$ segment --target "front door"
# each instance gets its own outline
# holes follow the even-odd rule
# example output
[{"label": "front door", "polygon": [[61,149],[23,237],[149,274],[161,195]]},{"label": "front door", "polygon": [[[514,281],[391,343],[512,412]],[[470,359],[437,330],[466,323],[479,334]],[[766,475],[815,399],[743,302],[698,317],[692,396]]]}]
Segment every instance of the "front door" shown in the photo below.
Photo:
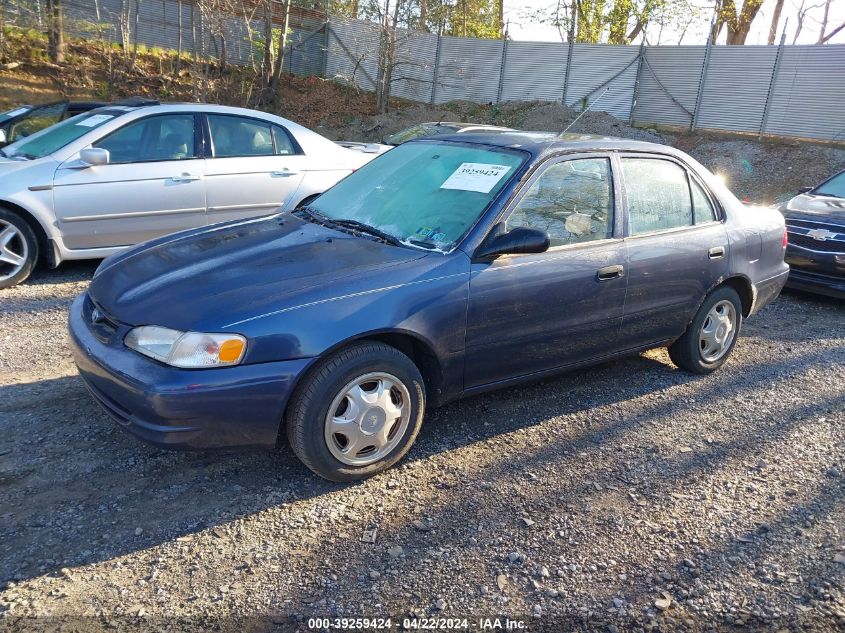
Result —
[{"label": "front door", "polygon": [[523,226],[546,230],[550,236],[550,248],[546,253],[512,256],[501,256],[492,261],[472,263],[466,347],[465,389],[544,371],[613,353],[617,349],[626,288],[625,252],[614,195],[615,188],[610,159],[604,155],[573,158],[554,159],[542,167],[527,185],[526,192],[514,205],[507,219],[507,227]]},{"label": "front door", "polygon": [[79,168],[79,161],[67,162],[56,171],[54,182],[54,206],[65,244],[69,249],[90,249],[131,245],[180,230],[204,225],[206,214],[204,175],[204,160],[199,156],[194,113],[154,115],[132,121],[95,142],[91,146],[108,150],[110,155],[109,164]]},{"label": "front door", "polygon": [[635,348],[676,338],[683,334],[701,301],[727,270],[729,244],[721,216],[710,195],[694,175],[677,162],[662,158],[624,155],[620,160],[626,194],[628,221],[628,236],[625,240],[629,268],[627,296],[621,336],[626,347]]},{"label": "front door", "polygon": [[211,145],[211,155],[207,164],[207,198],[210,223],[253,217],[274,212],[297,189],[303,178],[306,159],[287,131],[280,126],[263,120],[234,115],[207,114]]}]

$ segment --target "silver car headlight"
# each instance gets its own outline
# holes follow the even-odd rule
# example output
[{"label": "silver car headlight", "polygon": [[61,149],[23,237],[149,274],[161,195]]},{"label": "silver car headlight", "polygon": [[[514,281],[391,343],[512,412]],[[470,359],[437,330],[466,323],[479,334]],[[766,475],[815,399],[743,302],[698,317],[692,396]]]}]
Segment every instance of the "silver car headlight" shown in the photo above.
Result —
[{"label": "silver car headlight", "polygon": [[240,364],[246,351],[247,343],[245,337],[235,334],[215,334],[191,332],[185,332],[157,326],[142,326],[132,329],[125,337],[124,342],[126,346],[144,355],[174,367],[195,369],[220,367]]}]

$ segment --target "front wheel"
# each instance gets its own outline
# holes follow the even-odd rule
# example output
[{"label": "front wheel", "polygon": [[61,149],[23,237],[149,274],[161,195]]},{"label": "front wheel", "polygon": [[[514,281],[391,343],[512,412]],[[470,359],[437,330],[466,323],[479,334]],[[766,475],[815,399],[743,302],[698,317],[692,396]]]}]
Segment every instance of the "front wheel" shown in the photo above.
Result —
[{"label": "front wheel", "polygon": [[313,472],[331,481],[346,482],[365,478],[387,469],[403,457],[411,447],[421,427],[425,404],[424,382],[412,360],[392,346],[374,342],[365,342],[352,345],[327,358],[310,371],[292,398],[287,415],[287,435],[294,453]]},{"label": "front wheel", "polygon": [[37,237],[29,224],[18,215],[4,208],[0,208],[0,289],[12,287],[25,281],[30,275],[35,267],[39,254],[39,247]]},{"label": "front wheel", "polygon": [[672,361],[681,368],[694,373],[707,374],[722,366],[734,348],[740,330],[742,319],[741,301],[736,291],[728,286],[723,286],[712,292],[703,303],[684,335],[669,347],[669,354]]}]

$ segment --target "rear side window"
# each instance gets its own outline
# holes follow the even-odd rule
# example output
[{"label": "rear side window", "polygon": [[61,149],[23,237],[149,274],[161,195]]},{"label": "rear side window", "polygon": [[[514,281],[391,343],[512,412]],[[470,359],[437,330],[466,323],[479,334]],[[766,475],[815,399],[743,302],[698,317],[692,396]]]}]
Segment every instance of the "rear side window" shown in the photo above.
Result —
[{"label": "rear side window", "polygon": [[519,203],[507,221],[508,229],[518,226],[540,229],[549,233],[551,247],[587,242],[611,237],[613,230],[613,202],[610,163],[608,158],[578,159],[553,164],[542,173]]},{"label": "rear side window", "polygon": [[191,159],[195,157],[194,132],[194,115],[189,114],[160,115],[144,118],[130,123],[94,143],[93,147],[107,149],[110,154],[110,163],[115,164],[141,162],[162,161]]},{"label": "rear side window", "polygon": [[690,178],[690,183],[692,192],[692,196],[694,208],[694,216],[696,224],[702,224],[718,220],[716,212],[709,198],[699,183],[694,178]]},{"label": "rear side window", "polygon": [[288,155],[296,154],[296,150],[286,130],[277,125],[262,121],[238,116],[209,114],[208,119],[213,149],[213,155],[218,158],[229,157]]},{"label": "rear side window", "polygon": [[694,225],[690,191],[686,171],[675,163],[661,159],[621,158],[629,212],[630,232],[634,235]]}]

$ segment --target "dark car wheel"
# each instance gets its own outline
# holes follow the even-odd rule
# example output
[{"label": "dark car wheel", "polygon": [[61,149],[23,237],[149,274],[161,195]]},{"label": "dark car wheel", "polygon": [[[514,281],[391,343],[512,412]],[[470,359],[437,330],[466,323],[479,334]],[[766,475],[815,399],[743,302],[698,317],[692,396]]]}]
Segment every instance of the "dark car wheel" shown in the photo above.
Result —
[{"label": "dark car wheel", "polygon": [[29,277],[38,261],[39,249],[37,237],[29,224],[18,215],[4,208],[0,208],[0,289],[11,287],[21,283]]},{"label": "dark car wheel", "polygon": [[412,445],[421,426],[425,405],[424,383],[418,369],[408,357],[393,347],[376,342],[357,343],[328,357],[311,370],[298,388],[289,405],[286,423],[288,439],[295,454],[309,468],[322,477],[335,482],[345,482],[365,478],[387,469],[403,457]]},{"label": "dark car wheel", "polygon": [[724,286],[713,291],[703,303],[684,335],[669,347],[669,356],[674,363],[681,368],[694,373],[707,374],[721,367],[727,359],[734,347],[741,327],[742,317],[741,301],[736,291],[732,288]]}]

